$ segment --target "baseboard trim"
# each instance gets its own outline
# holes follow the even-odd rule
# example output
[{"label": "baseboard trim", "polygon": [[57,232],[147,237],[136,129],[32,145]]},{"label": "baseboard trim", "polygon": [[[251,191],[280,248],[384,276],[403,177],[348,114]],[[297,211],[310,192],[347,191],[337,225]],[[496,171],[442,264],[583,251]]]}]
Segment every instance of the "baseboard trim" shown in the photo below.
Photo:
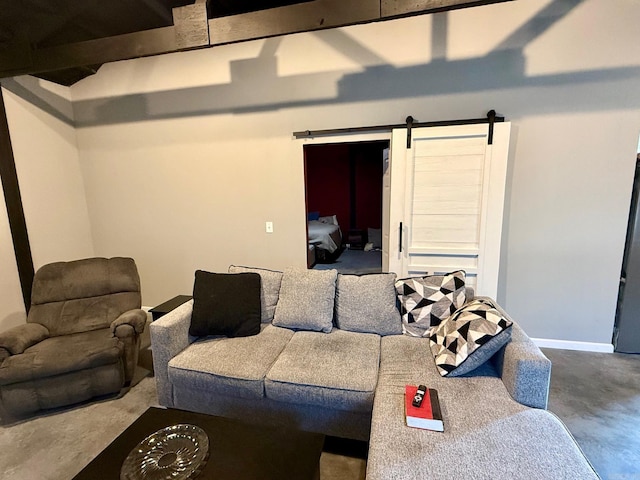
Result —
[{"label": "baseboard trim", "polygon": [[531,338],[538,347],[560,349],[584,351],[604,353],[614,353],[614,348],[612,344],[590,342],[572,341],[549,339]]}]

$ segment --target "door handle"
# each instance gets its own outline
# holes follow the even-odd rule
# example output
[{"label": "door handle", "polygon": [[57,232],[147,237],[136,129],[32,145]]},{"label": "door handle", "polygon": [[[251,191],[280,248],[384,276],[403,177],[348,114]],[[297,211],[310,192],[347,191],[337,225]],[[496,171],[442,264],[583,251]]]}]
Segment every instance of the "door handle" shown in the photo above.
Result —
[{"label": "door handle", "polygon": [[404,223],[400,222],[399,227],[399,252],[402,253],[403,243],[403,224]]}]

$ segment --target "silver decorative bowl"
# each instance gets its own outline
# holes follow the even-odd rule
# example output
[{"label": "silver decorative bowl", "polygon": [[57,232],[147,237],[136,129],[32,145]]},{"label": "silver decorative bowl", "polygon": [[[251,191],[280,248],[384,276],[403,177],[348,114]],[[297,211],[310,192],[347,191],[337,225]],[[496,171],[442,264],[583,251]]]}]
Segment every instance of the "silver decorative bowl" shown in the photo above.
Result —
[{"label": "silver decorative bowl", "polygon": [[147,437],[132,450],[125,460],[121,469],[120,480],[185,480],[195,478],[206,464],[209,454],[209,440],[206,432],[197,426],[188,424],[177,424],[157,431]]}]

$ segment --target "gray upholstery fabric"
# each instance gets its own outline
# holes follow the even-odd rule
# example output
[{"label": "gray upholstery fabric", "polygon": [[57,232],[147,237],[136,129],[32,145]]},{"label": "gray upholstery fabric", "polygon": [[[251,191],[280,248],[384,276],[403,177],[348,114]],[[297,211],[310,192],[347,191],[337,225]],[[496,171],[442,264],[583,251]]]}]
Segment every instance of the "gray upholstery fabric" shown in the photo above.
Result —
[{"label": "gray upholstery fabric", "polygon": [[[367,480],[476,478],[481,479],[512,478],[521,479],[581,479],[598,478],[564,426],[549,412],[530,409],[514,401],[510,396],[500,378],[487,368],[486,375],[476,371],[472,377],[443,378],[439,375],[429,352],[427,340],[402,336],[382,338],[380,373],[373,410],[371,434],[367,471]],[[404,385],[421,383],[438,390],[446,429],[441,433],[409,428],[404,423]],[[408,366],[407,357],[413,361]]]},{"label": "gray upholstery fabric", "polygon": [[138,362],[140,352],[140,348],[142,340],[142,336],[136,333],[131,325],[120,325],[116,330],[115,336],[120,340],[123,347],[123,353],[125,376],[126,381],[131,381],[134,375]]},{"label": "gray upholstery fabric", "polygon": [[[496,408],[490,411],[474,409],[475,404],[468,403],[469,410],[462,416],[452,413],[444,406],[445,430],[442,434],[404,426],[402,394],[380,393],[376,398],[374,409],[366,476],[367,480],[456,479],[461,478],[493,480],[498,479],[586,480],[599,478],[563,424],[554,416],[546,411],[529,409],[516,412],[498,412]],[[488,399],[473,398],[484,406]],[[440,399],[446,405],[450,398]],[[483,417],[487,413],[494,415],[489,417]]]},{"label": "gray upholstery fabric", "polygon": [[0,334],[0,347],[6,349],[11,355],[15,355],[23,353],[25,349],[43,340],[49,336],[49,332],[47,328],[42,325],[34,323],[28,323],[19,325],[1,333]]},{"label": "gray upholstery fabric", "polygon": [[101,258],[91,258],[68,262],[58,262],[43,266],[36,272],[33,283],[32,304],[27,321],[41,324],[48,328],[51,336],[61,335],[109,327],[112,321],[124,312],[141,308],[140,283],[139,276],[133,259],[116,257],[111,259]]},{"label": "gray upholstery fabric", "polygon": [[186,390],[193,388],[213,391],[222,395],[226,394],[244,398],[259,398],[264,396],[264,377],[295,332],[267,324],[262,324],[261,332],[254,336],[230,338],[222,337],[206,337],[191,344],[169,362],[168,378],[177,390]]},{"label": "gray upholstery fabric", "polygon": [[275,312],[273,324],[277,326],[302,330],[313,330],[327,333],[331,331],[333,324],[334,299],[337,274],[337,270],[328,270],[324,271],[316,270],[289,269],[284,272],[282,281],[279,300]]},{"label": "gray upholstery fabric", "polygon": [[54,337],[48,338],[28,348],[21,354],[11,356],[0,365],[0,385],[6,385],[60,375],[65,373],[117,363],[121,359],[124,347],[120,340],[112,336],[109,329],[102,329],[65,336]]},{"label": "gray upholstery fabric", "polygon": [[140,292],[140,283],[134,261],[130,258],[115,257],[110,259],[104,258],[91,258],[67,262],[58,262],[45,265],[38,270],[34,278],[33,291],[31,301],[32,305],[37,305],[81,298],[97,297],[119,292]]},{"label": "gray upholstery fabric", "polygon": [[271,322],[274,318],[276,306],[278,302],[283,273],[281,272],[258,268],[231,265],[228,270],[229,273],[258,273],[261,277],[261,318],[262,322]]},{"label": "gray upholstery fabric", "polygon": [[552,364],[533,342],[515,322],[512,328],[512,340],[494,356],[494,362],[504,384],[514,400],[531,407],[546,409],[548,400]]},{"label": "gray upholstery fabric", "polygon": [[40,323],[49,329],[51,336],[66,335],[79,332],[110,327],[112,321],[125,312],[134,309],[139,309],[141,296],[139,292],[120,292],[97,297],[80,298],[43,304],[32,305],[26,322],[33,323]]},{"label": "gray upholstery fabric", "polygon": [[513,322],[510,342],[502,349],[497,352],[492,359],[501,377],[503,382],[513,399],[522,404],[536,408],[547,409],[552,364],[522,329],[504,310],[500,305],[488,297],[475,297],[492,301],[495,307],[504,318]]},{"label": "gray upholstery fabric", "polygon": [[190,320],[193,307],[193,300],[190,300],[152,323],[150,327],[150,335],[151,339],[153,364],[159,403],[164,406],[169,407],[174,406],[173,399],[173,389],[168,374],[168,365],[171,359],[177,355],[198,338],[189,335]]},{"label": "gray upholstery fabric", "polygon": [[279,402],[269,398],[251,399],[216,394],[210,390],[201,390],[194,388],[187,389],[175,389],[175,408],[248,421],[259,424],[282,426],[308,431],[312,431],[345,438],[368,441],[371,422],[371,412],[358,412],[334,409],[300,403],[291,403]]},{"label": "gray upholstery fabric", "polygon": [[75,371],[54,377],[48,377],[2,386],[1,393],[2,405],[5,411],[14,416],[22,416],[39,410],[55,408],[88,400],[93,398],[111,394],[120,390],[125,381],[123,363],[120,358],[116,363]]},{"label": "gray upholstery fabric", "polygon": [[335,321],[338,328],[355,332],[374,333],[382,336],[396,334],[402,334],[402,324],[400,314],[396,306],[395,273],[382,273],[384,274],[354,275],[346,275],[338,274],[335,301]]},{"label": "gray upholstery fabric", "polygon": [[110,325],[111,330],[115,335],[116,330],[119,326],[128,325],[132,327],[135,333],[140,334],[143,332],[147,322],[148,315],[143,309],[134,309],[125,312],[118,316]]},{"label": "gray upholstery fabric", "polygon": [[328,408],[356,411],[370,411],[377,382],[380,344],[380,337],[373,334],[356,333],[335,329],[325,336],[312,332],[296,332],[267,374],[265,381],[265,389],[267,397],[278,401],[322,406]]}]

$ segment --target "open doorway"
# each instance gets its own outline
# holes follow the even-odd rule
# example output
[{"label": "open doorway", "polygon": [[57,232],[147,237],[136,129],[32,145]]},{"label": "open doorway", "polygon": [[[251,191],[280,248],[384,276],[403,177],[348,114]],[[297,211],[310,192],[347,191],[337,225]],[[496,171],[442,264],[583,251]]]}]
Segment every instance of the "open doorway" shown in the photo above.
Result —
[{"label": "open doorway", "polygon": [[383,176],[389,145],[388,140],[304,145],[304,153],[308,251],[308,268],[321,269],[335,268],[341,273],[377,273],[382,271],[382,248]]}]

